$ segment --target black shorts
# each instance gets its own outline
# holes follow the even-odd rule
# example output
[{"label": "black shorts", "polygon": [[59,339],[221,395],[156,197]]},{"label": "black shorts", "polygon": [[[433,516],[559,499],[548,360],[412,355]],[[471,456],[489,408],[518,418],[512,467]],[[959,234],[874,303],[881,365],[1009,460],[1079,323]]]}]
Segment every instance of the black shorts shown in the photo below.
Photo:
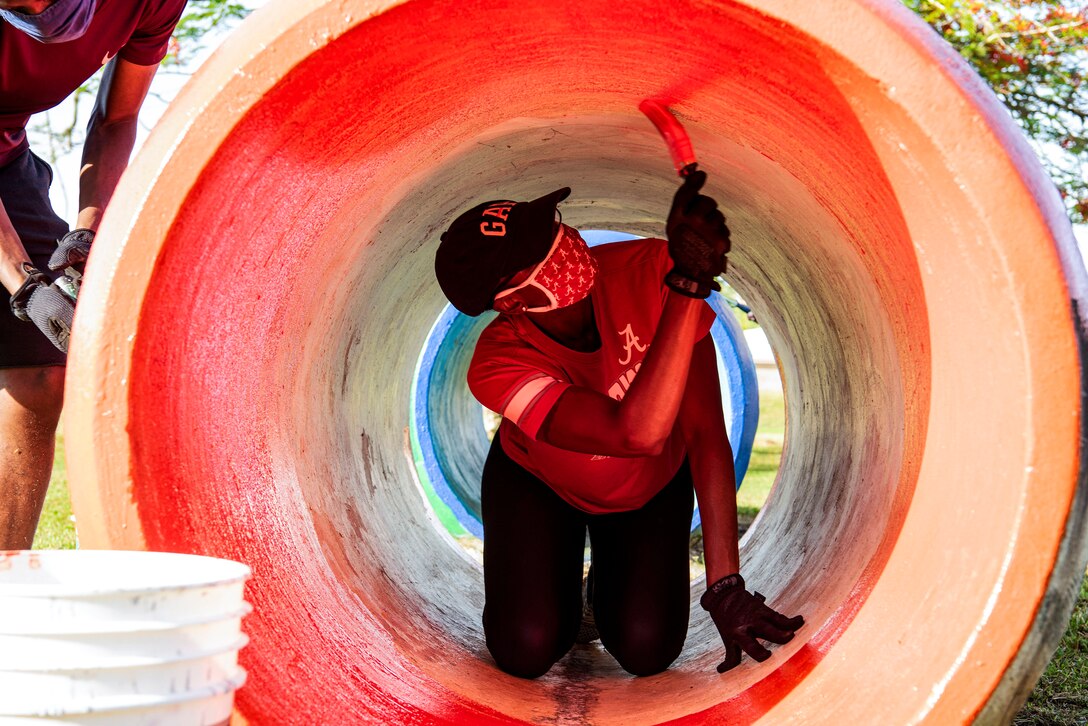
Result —
[{"label": "black shorts", "polygon": [[[55,276],[47,270],[48,259],[56,248],[59,239],[68,232],[68,225],[55,214],[49,199],[49,188],[52,181],[52,171],[48,164],[28,150],[8,164],[0,168],[0,199],[34,266],[49,275]],[[6,291],[0,307],[0,368],[65,365],[66,355],[56,348],[34,324],[21,321],[11,312]]]}]

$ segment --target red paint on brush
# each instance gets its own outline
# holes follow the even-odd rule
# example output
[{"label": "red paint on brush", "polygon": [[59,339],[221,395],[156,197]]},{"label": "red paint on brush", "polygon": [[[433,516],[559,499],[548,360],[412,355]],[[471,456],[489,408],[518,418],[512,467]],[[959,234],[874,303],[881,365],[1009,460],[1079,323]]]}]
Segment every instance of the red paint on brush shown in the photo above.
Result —
[{"label": "red paint on brush", "polygon": [[691,141],[682,125],[664,105],[652,100],[645,100],[639,104],[639,110],[649,118],[664,139],[678,174],[683,178],[694,171],[696,167],[696,159]]}]

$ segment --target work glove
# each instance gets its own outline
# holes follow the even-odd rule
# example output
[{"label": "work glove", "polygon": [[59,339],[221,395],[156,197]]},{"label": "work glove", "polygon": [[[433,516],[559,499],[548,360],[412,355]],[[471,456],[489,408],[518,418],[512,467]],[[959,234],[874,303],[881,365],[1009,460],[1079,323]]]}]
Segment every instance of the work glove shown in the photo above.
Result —
[{"label": "work glove", "polygon": [[803,616],[788,618],[766,605],[764,596],[758,593],[749,593],[740,574],[734,574],[719,580],[708,588],[700,600],[703,609],[709,612],[725,646],[726,652],[725,660],[716,667],[720,674],[740,664],[742,650],[758,662],[764,662],[771,654],[756,638],[760,638],[780,645],[789,642],[794,636],[794,632],[804,624]]},{"label": "work glove", "polygon": [[699,193],[706,180],[706,172],[696,171],[686,177],[675,195],[666,225],[668,248],[674,266],[665,279],[666,284],[677,292],[691,297],[707,298],[713,290],[721,290],[714,278],[725,271],[725,257],[730,248],[730,234],[723,215],[712,198]]},{"label": "work glove", "polygon": [[23,270],[28,275],[23,284],[10,298],[10,304],[13,314],[22,321],[34,323],[60,351],[67,353],[74,313],[74,300],[56,283],[28,263],[23,263]]},{"label": "work glove", "polygon": [[58,246],[48,261],[50,271],[64,271],[55,281],[62,291],[75,301],[80,291],[86,263],[95,234],[93,230],[81,228],[69,232],[58,241]]},{"label": "work glove", "polygon": [[48,269],[55,271],[71,268],[81,276],[84,272],[85,266],[95,234],[93,230],[81,228],[73,230],[64,235],[58,242],[58,246],[48,261]]}]

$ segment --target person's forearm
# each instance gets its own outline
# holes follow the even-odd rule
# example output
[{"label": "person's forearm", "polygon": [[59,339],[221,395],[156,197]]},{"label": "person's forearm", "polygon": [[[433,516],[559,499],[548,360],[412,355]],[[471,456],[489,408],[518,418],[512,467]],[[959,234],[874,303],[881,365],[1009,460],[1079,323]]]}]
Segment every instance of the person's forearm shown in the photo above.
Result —
[{"label": "person's forearm", "polygon": [[79,180],[80,196],[80,206],[75,227],[97,230],[104,211],[116,188],[118,182],[129,161],[135,142],[138,120],[134,117],[109,121],[92,119],[83,151],[82,164]]},{"label": "person's forearm", "polygon": [[704,301],[679,294],[670,290],[649,351],[625,397],[618,405],[617,412],[620,426],[634,438],[642,440],[635,443],[651,449],[659,447],[668,437],[673,429],[684,393],[691,361],[692,350],[697,337]]},{"label": "person's forearm", "polygon": [[0,282],[11,295],[25,282],[26,276],[22,268],[22,263],[29,262],[30,258],[5,209],[0,201]]},{"label": "person's forearm", "polygon": [[684,394],[704,301],[686,297],[670,291],[649,350],[624,398],[618,401],[597,392],[576,386],[569,387],[560,398],[541,428],[541,439],[554,446],[572,451],[611,456],[646,456],[659,454],[673,429]]},{"label": "person's forearm", "polygon": [[739,572],[739,556],[735,475],[731,449],[727,440],[698,440],[689,445],[689,460],[698,502],[703,534],[704,555],[708,585],[724,577]]}]

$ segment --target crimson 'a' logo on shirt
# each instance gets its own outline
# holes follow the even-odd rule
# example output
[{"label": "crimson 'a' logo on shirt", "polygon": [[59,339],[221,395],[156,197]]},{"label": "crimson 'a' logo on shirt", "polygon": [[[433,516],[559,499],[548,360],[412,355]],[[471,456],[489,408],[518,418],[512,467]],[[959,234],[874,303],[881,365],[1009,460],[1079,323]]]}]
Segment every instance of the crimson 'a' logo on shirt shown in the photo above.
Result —
[{"label": "crimson 'a' logo on shirt", "polygon": [[623,331],[619,331],[619,334],[625,336],[625,341],[623,346],[627,355],[617,361],[621,365],[626,365],[630,363],[634,351],[643,352],[646,350],[646,346],[640,344],[638,336],[634,335],[630,322]]}]

